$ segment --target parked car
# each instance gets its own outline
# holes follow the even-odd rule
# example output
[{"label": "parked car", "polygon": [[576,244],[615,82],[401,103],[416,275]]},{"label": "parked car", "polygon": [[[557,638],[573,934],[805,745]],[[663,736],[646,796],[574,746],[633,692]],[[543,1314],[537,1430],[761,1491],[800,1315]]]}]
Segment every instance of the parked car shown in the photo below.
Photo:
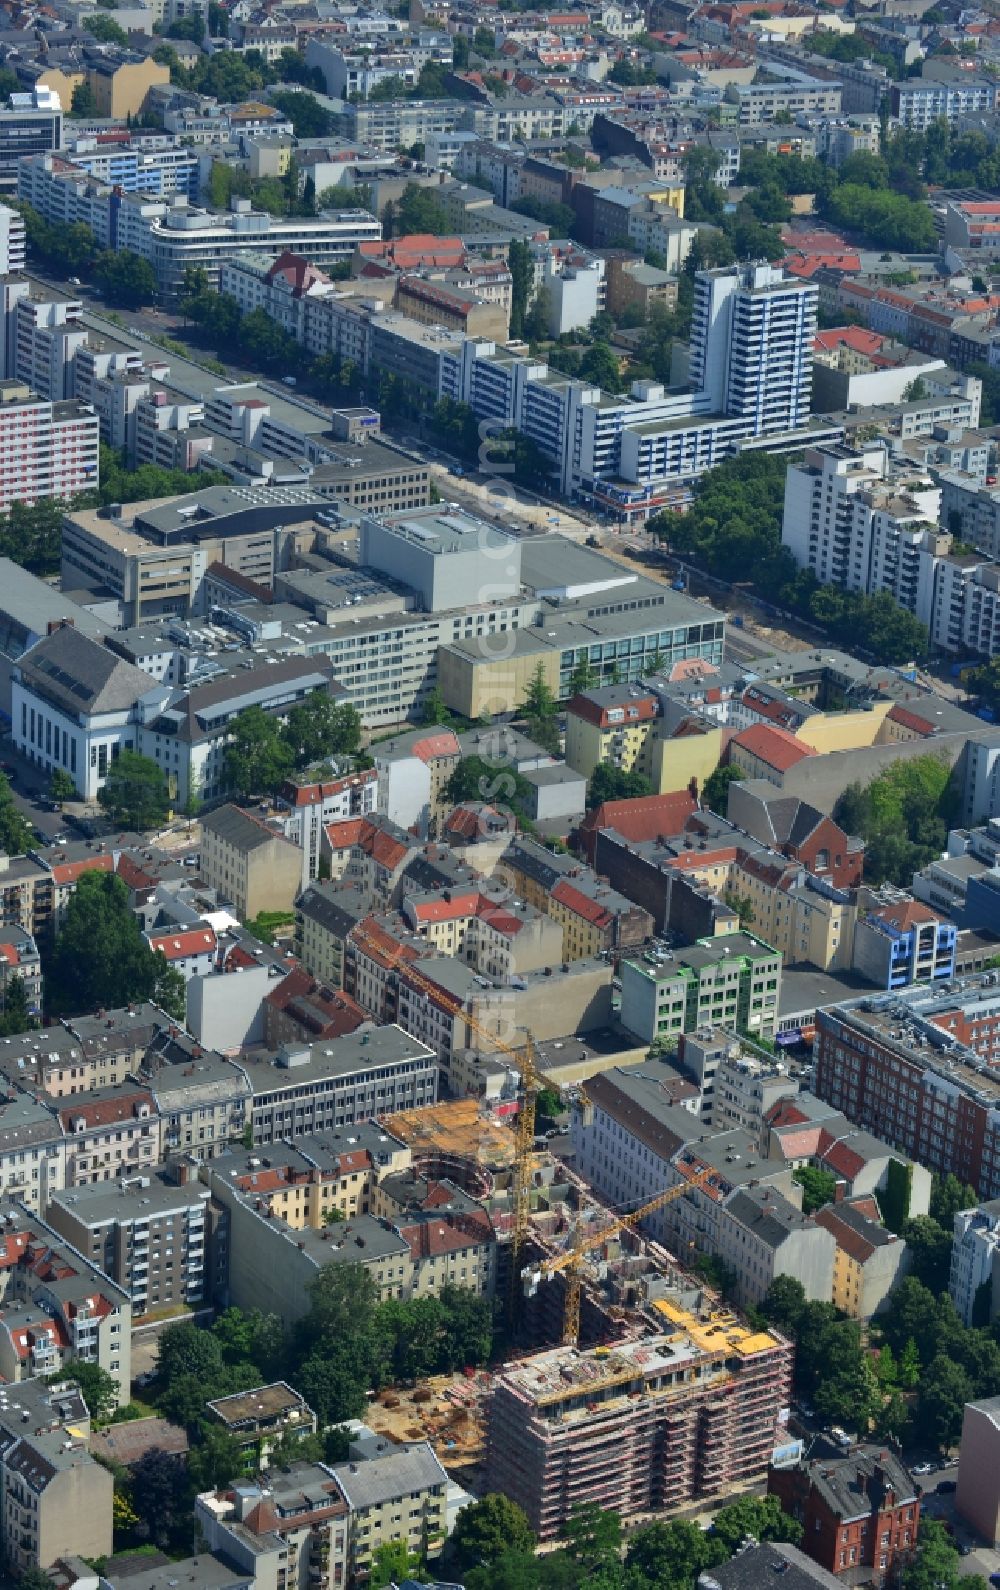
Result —
[{"label": "parked car", "polygon": [[929,1462],[926,1461],[913,1465],[910,1471],[914,1476],[924,1476],[932,1472],[934,1465]]},{"label": "parked car", "polygon": [[957,1488],[957,1482],[953,1479],[946,1479],[938,1483],[935,1491],[939,1494],[947,1494],[955,1492]]}]

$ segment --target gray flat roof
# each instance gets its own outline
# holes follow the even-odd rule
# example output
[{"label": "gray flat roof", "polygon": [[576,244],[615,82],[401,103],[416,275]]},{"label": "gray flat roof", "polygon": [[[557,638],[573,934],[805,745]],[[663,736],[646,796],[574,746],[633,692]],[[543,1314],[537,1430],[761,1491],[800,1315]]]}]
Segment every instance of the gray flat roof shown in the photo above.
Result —
[{"label": "gray flat roof", "polygon": [[[208,1188],[199,1182],[183,1186],[169,1183],[145,1174],[141,1177],[134,1176],[117,1183],[103,1183],[60,1190],[52,1195],[51,1202],[66,1209],[70,1214],[92,1226],[119,1221],[143,1220],[206,1203],[210,1195]],[[137,1185],[141,1181],[147,1181],[147,1186]]]}]

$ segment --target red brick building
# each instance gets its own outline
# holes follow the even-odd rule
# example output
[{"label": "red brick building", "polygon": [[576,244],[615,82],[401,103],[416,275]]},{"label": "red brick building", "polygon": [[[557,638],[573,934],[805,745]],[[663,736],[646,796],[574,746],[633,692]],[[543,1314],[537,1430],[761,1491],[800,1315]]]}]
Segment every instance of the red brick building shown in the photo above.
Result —
[{"label": "red brick building", "polygon": [[908,1472],[896,1456],[882,1448],[860,1446],[848,1456],[813,1459],[788,1469],[771,1469],[767,1489],[780,1500],[783,1509],[802,1523],[804,1531],[801,1547],[812,1559],[848,1584],[884,1584],[914,1548],[919,1528],[920,1498]]}]

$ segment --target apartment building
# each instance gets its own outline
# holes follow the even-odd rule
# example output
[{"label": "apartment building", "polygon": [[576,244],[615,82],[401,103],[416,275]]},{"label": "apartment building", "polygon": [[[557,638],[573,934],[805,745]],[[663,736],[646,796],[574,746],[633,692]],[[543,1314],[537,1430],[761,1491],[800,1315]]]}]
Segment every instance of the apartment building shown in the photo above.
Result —
[{"label": "apartment building", "polygon": [[992,113],[996,104],[996,86],[989,77],[966,71],[946,74],[935,72],[892,84],[891,95],[892,114],[909,130],[924,131],[936,121],[943,119],[954,126],[964,117]]},{"label": "apartment building", "polygon": [[0,203],[0,274],[7,276],[18,274],[24,270],[26,259],[26,233],[23,217],[8,205]]},{"label": "apartment building", "polygon": [[486,1468],[487,1486],[520,1504],[541,1541],[554,1539],[575,1504],[594,1503],[628,1518],[709,1499],[730,1486],[746,1487],[763,1477],[776,1441],[777,1417],[789,1394],[792,1348],[779,1336],[766,1332],[753,1335],[730,1313],[708,1322],[666,1303],[652,1306],[664,1316],[665,1335],[589,1350],[562,1346],[501,1370],[494,1381],[488,1416]]},{"label": "apartment building", "polygon": [[245,1584],[284,1584],[288,1590],[342,1590],[348,1582],[347,1534],[348,1514],[343,1495],[328,1469],[318,1464],[292,1463],[287,1469],[270,1471],[266,1484],[248,1479],[235,1486],[195,1497],[195,1519],[210,1551],[217,1552],[231,1569],[234,1586],[242,1572]]},{"label": "apartment building", "polygon": [[345,1219],[372,1213],[372,1195],[379,1178],[407,1167],[412,1157],[409,1148],[380,1124],[353,1123],[342,1130],[299,1136],[294,1144],[279,1141],[268,1145],[264,1153],[239,1154],[234,1148],[217,1171],[228,1176],[232,1186],[247,1197],[264,1203],[272,1215],[294,1230],[307,1226],[321,1229],[333,1208]]},{"label": "apartment building", "polygon": [[7,1382],[20,1382],[59,1371],[73,1358],[95,1362],[115,1379],[120,1405],[128,1401],[130,1388],[131,1303],[128,1295],[21,1201],[6,1199],[0,1207],[0,1371]]},{"label": "apartment building", "polygon": [[733,84],[724,91],[726,100],[737,105],[737,121],[740,129],[752,129],[778,121],[795,120],[800,116],[827,118],[839,116],[842,108],[842,90],[840,82],[825,82],[789,67],[780,67],[776,65],[759,71],[753,82]]},{"label": "apartment building", "polygon": [[790,1467],[772,1468],[768,1476],[768,1494],[777,1497],[783,1510],[803,1524],[803,1549],[815,1561],[845,1584],[885,1584],[902,1563],[910,1560],[919,1535],[921,1496],[908,1471],[893,1452],[863,1444],[844,1457],[806,1459]]},{"label": "apartment building", "polygon": [[11,332],[14,345],[14,364],[10,374],[41,399],[50,402],[63,402],[75,396],[75,360],[77,352],[87,344],[88,332],[81,322],[82,300],[27,293],[16,301]]},{"label": "apartment building", "polygon": [[303,852],[302,871],[302,887],[306,886],[318,873],[322,833],[328,823],[366,815],[375,809],[378,778],[377,768],[371,768],[330,778],[301,775],[288,780],[277,794],[277,805],[285,835]]},{"label": "apartment building", "polygon": [[815,1094],[844,1112],[850,1120],[890,1138],[920,1164],[946,1175],[950,1170],[987,1200],[1000,1196],[1000,1148],[997,1107],[1000,1091],[992,1071],[1000,1044],[1000,994],[993,972],[952,982],[950,991],[917,989],[898,994],[851,1001],[816,1013]]},{"label": "apartment building", "polygon": [[[268,1460],[272,1450],[286,1435],[301,1439],[315,1434],[317,1425],[316,1415],[301,1395],[285,1382],[276,1382],[208,1401],[205,1406],[210,1419],[216,1421],[240,1446],[245,1466],[252,1475],[264,1472],[270,1467]],[[203,1189],[205,1199],[209,1196],[207,1189]]]},{"label": "apartment building", "polygon": [[571,1135],[581,1174],[612,1206],[641,1204],[669,1186],[693,1183],[685,1195],[644,1219],[643,1228],[673,1253],[693,1251],[719,1256],[733,1272],[735,1293],[743,1306],[759,1303],[776,1276],[787,1273],[800,1281],[808,1297],[825,1301],[832,1295],[835,1239],[805,1216],[789,1196],[793,1189],[789,1170],[760,1157],[760,1134],[737,1128],[707,1132],[690,1110],[671,1102],[669,1084],[677,1080],[678,1069],[658,1060],[597,1075],[588,1082],[588,1104],[572,1112]]},{"label": "apartment building", "polygon": [[967,1326],[981,1323],[981,1316],[986,1312],[985,1299],[990,1298],[989,1314],[991,1319],[997,1310],[993,1307],[991,1294],[980,1290],[991,1286],[996,1253],[1000,1247],[1000,1200],[993,1200],[970,1209],[960,1211],[955,1215],[948,1290],[956,1309]]},{"label": "apartment building", "polygon": [[303,890],[295,905],[295,952],[309,971],[331,989],[343,989],[345,950],[350,934],[372,909],[373,895],[357,880],[347,878],[340,880],[319,880]]},{"label": "apartment building", "polygon": [[913,984],[949,980],[954,974],[958,929],[925,904],[907,897],[882,904],[873,901],[855,924],[853,965],[876,986],[890,991]]},{"label": "apartment building", "polygon": [[290,910],[299,892],[302,874],[302,854],[297,846],[255,815],[233,805],[225,805],[207,813],[202,820],[200,871],[206,883],[232,904],[243,922],[252,920],[263,910]]},{"label": "apartment building", "polygon": [[782,961],[781,954],[749,933],[736,932],[698,941],[695,945],[676,951],[671,959],[659,963],[648,960],[622,960],[620,971],[622,982],[621,1022],[648,1044],[658,1037],[690,1031],[707,1024],[716,1024],[773,1039],[776,1028]]},{"label": "apartment building", "polygon": [[113,1478],[109,1471],[94,1459],[89,1450],[90,1414],[77,1386],[68,1381],[50,1385],[39,1379],[5,1386],[0,1416],[0,1545],[13,1573],[50,1572],[60,1563],[80,1555],[105,1557],[113,1551]]},{"label": "apartment building", "polygon": [[151,1093],[134,1082],[127,1081],[115,1086],[93,1089],[87,1093],[77,1095],[56,1110],[65,1136],[66,1186],[73,1187],[116,1180],[122,1175],[147,1173],[161,1159],[161,1120]]},{"label": "apartment building", "polygon": [[131,1297],[133,1318],[165,1309],[197,1305],[206,1299],[205,1240],[209,1189],[199,1184],[171,1185],[162,1175],[123,1176],[120,1181],[79,1187],[54,1195],[47,1205],[46,1220],[97,1268]]},{"label": "apartment building", "polygon": [[21,380],[0,381],[0,510],[7,511],[15,500],[30,505],[47,499],[68,500],[80,493],[98,486],[98,420],[92,409],[74,400],[51,402],[35,396]]},{"label": "apartment building", "polygon": [[870,1197],[828,1205],[814,1213],[815,1223],[833,1236],[836,1243],[833,1272],[832,1303],[850,1317],[864,1321],[870,1319],[886,1305],[891,1293],[904,1278],[910,1267],[911,1255],[904,1240],[884,1227],[875,1198]]},{"label": "apartment building", "polygon": [[363,1461],[335,1465],[329,1470],[348,1507],[348,1573],[357,1581],[370,1572],[376,1550],[387,1541],[402,1540],[411,1552],[437,1556],[447,1533],[448,1477],[429,1442],[419,1442],[393,1447],[384,1441],[377,1444],[388,1449]]},{"label": "apartment building", "polygon": [[639,948],[651,935],[654,927],[649,912],[607,883],[591,869],[569,856],[559,856],[528,836],[520,836],[504,851],[497,872],[530,905],[549,914],[563,929],[562,959],[570,962],[607,953]]},{"label": "apartment building", "polygon": [[283,1049],[273,1060],[244,1059],[241,1064],[249,1078],[253,1094],[253,1142],[266,1144],[304,1133],[323,1133],[387,1113],[436,1102],[438,1073],[435,1056],[429,1048],[394,1025],[349,1034],[331,1043]]}]

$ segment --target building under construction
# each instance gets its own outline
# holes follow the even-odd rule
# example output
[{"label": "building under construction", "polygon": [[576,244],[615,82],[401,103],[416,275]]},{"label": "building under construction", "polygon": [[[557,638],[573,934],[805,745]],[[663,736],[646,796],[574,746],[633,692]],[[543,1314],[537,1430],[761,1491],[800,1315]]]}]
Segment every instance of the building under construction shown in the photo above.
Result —
[{"label": "building under construction", "polygon": [[779,1412],[788,1405],[794,1348],[776,1332],[753,1332],[732,1313],[717,1310],[701,1318],[670,1303],[658,1302],[652,1307],[665,1326],[663,1333],[630,1342],[587,1350],[566,1346],[537,1354],[502,1371],[495,1380],[489,1406],[487,1433],[487,1489],[506,1494],[522,1506],[541,1541],[552,1539],[575,1505],[593,1502],[626,1518],[651,1511],[675,1509],[702,1498],[709,1500],[764,1479],[779,1433]]}]

